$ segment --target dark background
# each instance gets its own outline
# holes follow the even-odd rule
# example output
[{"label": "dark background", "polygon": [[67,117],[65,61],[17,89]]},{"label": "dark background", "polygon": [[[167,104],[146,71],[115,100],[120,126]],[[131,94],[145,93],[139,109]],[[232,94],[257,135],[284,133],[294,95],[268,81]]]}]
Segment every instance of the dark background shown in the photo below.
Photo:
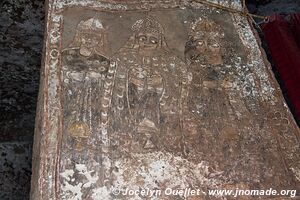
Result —
[{"label": "dark background", "polygon": [[[0,200],[24,200],[29,199],[31,168],[31,148],[33,140],[35,112],[37,100],[39,80],[39,73],[41,62],[44,28],[44,1],[40,0],[1,0],[0,3]],[[296,12],[300,12],[300,0],[260,0],[262,1],[249,0],[248,5],[251,12],[266,16],[275,13],[286,14]]]}]

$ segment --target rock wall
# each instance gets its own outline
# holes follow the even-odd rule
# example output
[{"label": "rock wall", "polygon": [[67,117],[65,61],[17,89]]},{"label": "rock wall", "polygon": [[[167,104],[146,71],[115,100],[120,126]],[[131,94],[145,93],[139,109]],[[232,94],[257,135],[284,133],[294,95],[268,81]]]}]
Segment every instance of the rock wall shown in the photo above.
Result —
[{"label": "rock wall", "polygon": [[39,75],[43,43],[44,21],[44,0],[2,0],[0,3],[0,91],[0,187],[0,200],[24,200],[29,199],[30,182],[31,174],[31,151],[34,128],[35,115],[39,81]]}]

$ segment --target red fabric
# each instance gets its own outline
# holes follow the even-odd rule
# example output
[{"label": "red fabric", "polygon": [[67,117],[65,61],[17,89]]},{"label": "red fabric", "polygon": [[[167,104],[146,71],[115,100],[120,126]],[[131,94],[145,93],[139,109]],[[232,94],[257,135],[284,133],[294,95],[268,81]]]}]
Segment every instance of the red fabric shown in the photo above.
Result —
[{"label": "red fabric", "polygon": [[283,82],[289,98],[294,107],[297,118],[300,119],[300,50],[297,44],[296,40],[288,23],[281,15],[275,15],[269,18],[269,22],[263,25],[262,28],[272,56],[273,60]]},{"label": "red fabric", "polygon": [[291,16],[293,27],[292,25],[294,35],[296,39],[299,49],[300,47],[300,13],[293,13],[295,14],[291,14]]}]

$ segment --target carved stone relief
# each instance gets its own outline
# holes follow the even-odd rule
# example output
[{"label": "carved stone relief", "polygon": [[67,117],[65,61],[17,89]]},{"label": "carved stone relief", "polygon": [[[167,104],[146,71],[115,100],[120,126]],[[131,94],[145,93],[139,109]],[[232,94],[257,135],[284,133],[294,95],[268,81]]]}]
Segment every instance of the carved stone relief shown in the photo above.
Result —
[{"label": "carved stone relief", "polygon": [[[62,156],[69,159],[62,167],[61,165],[61,170],[70,168],[75,170],[74,177],[74,181],[79,180],[85,181],[81,170],[83,164],[90,165],[91,162],[96,162],[103,163],[105,156],[105,143],[101,134],[102,128],[102,124],[105,120],[105,106],[109,106],[103,100],[107,91],[107,84],[110,74],[109,68],[111,64],[108,55],[107,33],[105,27],[99,19],[95,18],[91,18],[85,21],[82,21],[78,24],[73,42],[67,48],[62,51],[62,56],[63,102],[64,119],[63,124],[64,131]],[[105,172],[105,168],[100,164],[100,171],[94,173],[104,177]],[[88,189],[82,191],[84,196],[89,197]],[[71,179],[67,184],[73,184]],[[69,177],[63,177],[64,179]]]},{"label": "carved stone relief", "polygon": [[[169,49],[165,40],[164,29],[157,20],[150,16],[147,16],[135,22],[132,28],[133,33],[130,37],[125,46],[111,58],[116,61],[117,67],[115,85],[113,95],[112,111],[111,116],[113,118],[111,126],[113,128],[112,135],[127,134],[136,145],[132,145],[132,148],[139,148],[135,150],[121,147],[121,149],[131,152],[140,152],[149,149],[157,149],[169,148],[169,150],[181,149],[182,145],[180,141],[182,137],[182,111],[184,94],[187,82],[187,69],[186,64],[174,55]],[[173,138],[164,144],[165,138]],[[118,139],[122,140],[122,136]]]},{"label": "carved stone relief", "polygon": [[[239,74],[233,65],[241,65],[244,63],[234,63],[234,57],[229,58],[228,56],[232,56],[229,52],[232,47],[229,41],[226,41],[226,36],[222,26],[210,19],[206,18],[197,18],[191,25],[188,32],[189,34],[185,52],[186,62],[189,63],[189,73],[192,74],[192,80],[189,86],[188,99],[188,108],[186,112],[184,124],[185,130],[185,148],[188,159],[197,161],[201,159],[206,161],[211,162],[211,166],[231,176],[231,169],[238,165],[242,165],[243,159],[240,155],[244,147],[241,143],[244,134],[251,134],[254,129],[255,114],[246,106],[247,102],[242,97],[241,92],[236,89],[240,83],[238,81]],[[241,161],[236,162],[231,162],[240,156]],[[240,181],[245,177],[244,175],[239,175]],[[250,173],[245,176],[251,177]]]},{"label": "carved stone relief", "polygon": [[89,143],[87,139],[95,137],[98,137],[96,133],[100,131],[101,125],[101,116],[100,118],[101,108],[99,105],[101,100],[101,96],[104,91],[104,82],[107,78],[110,61],[107,57],[107,48],[106,32],[100,20],[98,19],[92,18],[86,21],[82,21],[78,24],[76,34],[73,43],[67,48],[62,51],[62,67],[63,71],[62,76],[63,81],[64,107],[65,129],[67,134],[66,138],[70,139],[75,141],[75,149],[79,151],[83,150],[89,144],[91,149],[94,146],[98,146],[97,142],[97,138],[94,138],[93,143]]}]

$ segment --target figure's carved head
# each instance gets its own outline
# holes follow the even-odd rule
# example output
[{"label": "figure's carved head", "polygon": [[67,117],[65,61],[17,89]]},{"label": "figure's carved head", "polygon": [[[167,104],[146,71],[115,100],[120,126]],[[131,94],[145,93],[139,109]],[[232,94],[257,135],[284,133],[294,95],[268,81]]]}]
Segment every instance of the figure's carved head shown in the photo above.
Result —
[{"label": "figure's carved head", "polygon": [[221,27],[221,26],[212,21],[205,19],[200,19],[193,23],[190,29],[189,36],[189,40],[186,46],[186,52],[188,59],[200,61],[202,64],[209,64],[216,65],[223,64],[221,49],[221,42],[224,37],[224,32]]},{"label": "figure's carved head", "polygon": [[79,47],[80,49],[80,53],[85,56],[88,56],[95,53],[96,54],[101,55],[106,57],[108,50],[107,34],[106,30],[100,20],[95,18],[91,18],[85,21],[82,21],[78,24],[75,37],[73,42],[70,47]]},{"label": "figure's carved head", "polygon": [[134,34],[135,40],[135,44],[139,50],[141,52],[146,53],[146,54],[151,52],[162,47],[164,39],[164,30],[161,24],[151,17],[149,16],[148,16],[144,19],[138,20],[132,27],[133,32],[134,30],[135,36]]}]

